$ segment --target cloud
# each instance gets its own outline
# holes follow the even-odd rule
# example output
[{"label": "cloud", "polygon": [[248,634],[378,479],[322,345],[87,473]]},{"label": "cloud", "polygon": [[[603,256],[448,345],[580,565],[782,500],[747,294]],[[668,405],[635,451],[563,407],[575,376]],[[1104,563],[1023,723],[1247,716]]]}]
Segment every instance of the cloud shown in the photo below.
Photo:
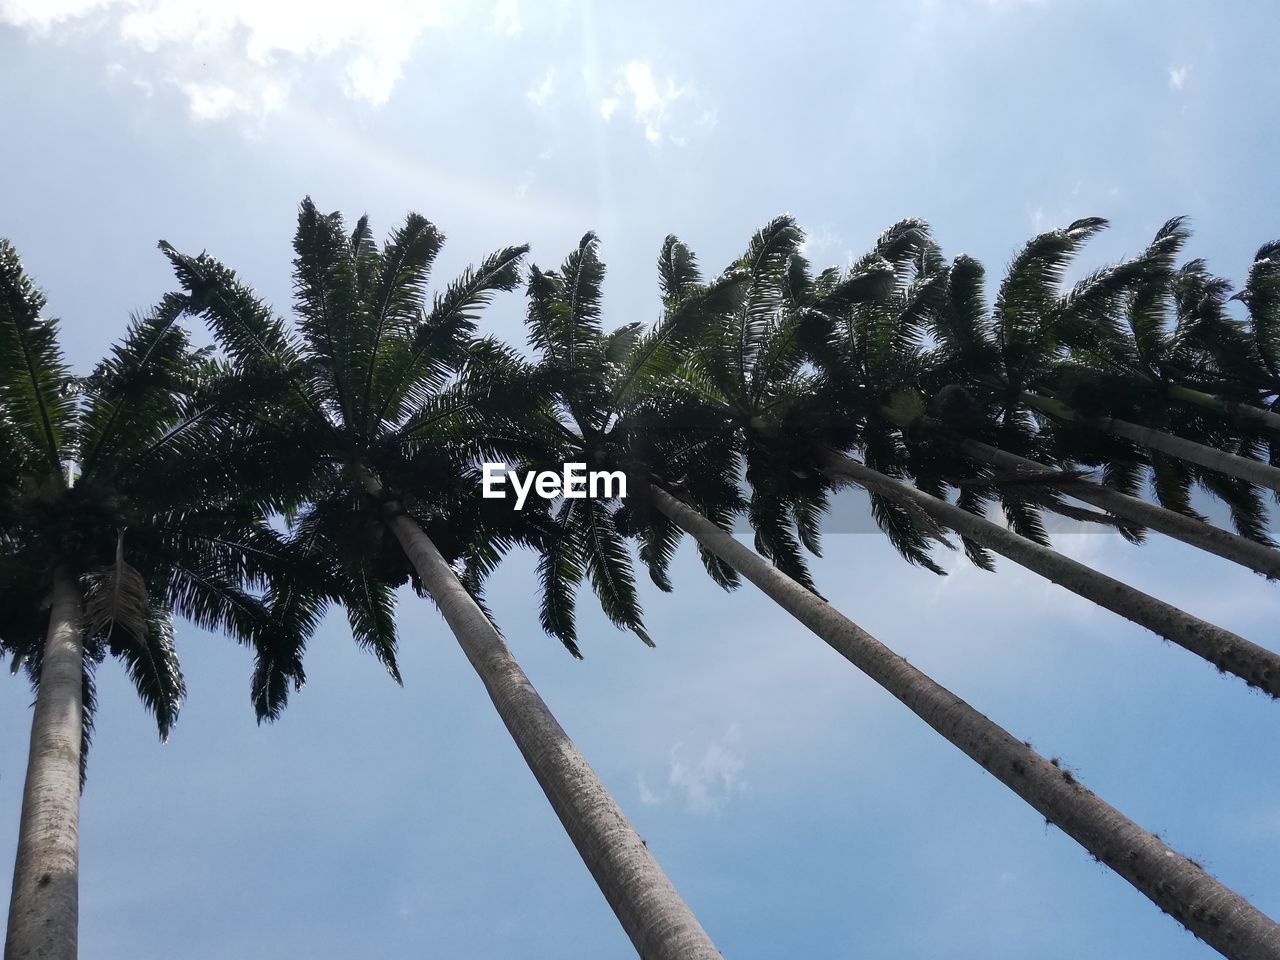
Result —
[{"label": "cloud", "polygon": [[1183,89],[1187,78],[1188,68],[1184,66],[1169,69],[1168,80],[1169,88],[1176,91]]},{"label": "cloud", "polygon": [[45,34],[54,26],[69,20],[81,17],[109,5],[113,0],[0,0],[0,23],[30,29]]},{"label": "cloud", "polygon": [[733,794],[740,792],[745,786],[742,775],[745,764],[739,748],[742,737],[740,728],[736,723],[730,725],[722,736],[707,741],[701,751],[692,756],[683,741],[677,743],[670,749],[665,789],[661,792],[655,791],[643,775],[637,776],[637,790],[640,802],[646,805],[659,805],[674,797],[682,802],[690,812],[704,814],[718,812]]},{"label": "cloud", "polygon": [[494,6],[493,21],[495,29],[500,33],[508,36],[520,33],[523,29],[519,6],[519,0],[497,0]]},{"label": "cloud", "polygon": [[526,97],[538,107],[544,107],[556,89],[556,72],[554,68],[548,68],[539,84],[526,92]]},{"label": "cloud", "polygon": [[807,231],[800,246],[800,253],[807,258],[812,260],[832,250],[842,248],[844,244],[843,238],[827,224],[820,224],[817,228]]},{"label": "cloud", "polygon": [[203,120],[222,119],[234,112],[244,109],[244,104],[239,94],[231,88],[218,84],[202,84],[191,83],[183,85],[183,90],[187,94],[192,115],[197,119]]},{"label": "cloud", "polygon": [[[621,106],[628,103],[633,120],[643,128],[646,140],[656,144],[665,138],[683,144],[683,137],[670,134],[668,129],[677,104],[693,100],[691,87],[678,84],[670,77],[656,78],[650,63],[639,60],[631,60],[618,71],[619,77],[610,95],[600,101],[600,115],[608,122]],[[700,126],[714,126],[715,112],[704,110],[697,121]]]},{"label": "cloud", "polygon": [[[253,0],[222,0],[218,4],[173,0],[0,0],[0,22],[43,36],[56,36],[74,23],[84,29],[106,33],[126,52],[152,55],[137,59],[136,73],[144,82],[161,81],[184,94],[193,117],[204,120],[221,119],[237,114],[268,113],[283,107],[303,68],[314,63],[333,69],[347,98],[377,106],[388,101],[420,35],[443,22],[456,5],[455,0],[365,0],[357,5],[340,0],[314,0],[308,3]],[[493,14],[507,33],[518,28],[518,10],[507,0]]]}]

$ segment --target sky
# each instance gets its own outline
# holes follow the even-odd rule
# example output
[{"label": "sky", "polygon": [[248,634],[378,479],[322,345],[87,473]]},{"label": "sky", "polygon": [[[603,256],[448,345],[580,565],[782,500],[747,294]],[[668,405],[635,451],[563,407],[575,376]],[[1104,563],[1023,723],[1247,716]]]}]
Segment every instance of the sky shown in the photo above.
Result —
[{"label": "sky", "polygon": [[[1257,247],[1280,234],[1274,164],[1280,137],[1268,111],[1280,78],[1274,51],[1280,8],[1259,3],[924,0],[854,4],[495,2],[81,0],[0,0],[0,74],[7,133],[0,155],[0,228],[47,294],[72,365],[85,372],[125,325],[173,285],[155,242],[213,252],[286,313],[294,213],[304,194],[386,234],[412,209],[446,232],[437,283],[501,245],[530,242],[533,263],[556,265],[588,229],[601,234],[608,325],[657,318],[656,254],[665,235],[677,233],[711,270],[730,262],[758,226],[787,211],[808,231],[806,252],[818,266],[847,263],[899,217],[928,219],[948,255],[970,253],[996,273],[1032,234],[1096,214],[1113,223],[1083,254],[1082,270],[1139,250],[1169,216],[1189,214],[1195,233],[1189,253],[1239,283]],[[1206,958],[1211,952],[749,586],[727,595],[708,581],[687,543],[675,562],[673,595],[641,585],[652,651],[581,601],[581,664],[538,630],[533,557],[508,557],[488,588],[495,616],[533,681],[727,957],[895,958]],[[435,609],[408,594],[400,602],[402,689],[353,645],[342,616],[330,616],[309,649],[308,685],[275,725],[256,726],[248,700],[249,651],[185,625],[177,635],[190,694],[171,741],[164,746],[114,663],[99,671],[100,710],[81,822],[81,955],[87,960],[390,956],[623,958],[634,955]],[[839,533],[812,566],[820,591],[863,627],[1220,878],[1272,916],[1280,916],[1280,770],[1274,705],[1177,648],[1005,562],[991,575],[949,557],[945,579],[905,565],[876,533]],[[1276,584],[1175,543],[1060,535],[1061,550],[1274,649]],[[32,697],[22,678],[0,681],[0,876],[15,844]],[[508,294],[487,313],[485,331],[520,341],[521,294]]]}]

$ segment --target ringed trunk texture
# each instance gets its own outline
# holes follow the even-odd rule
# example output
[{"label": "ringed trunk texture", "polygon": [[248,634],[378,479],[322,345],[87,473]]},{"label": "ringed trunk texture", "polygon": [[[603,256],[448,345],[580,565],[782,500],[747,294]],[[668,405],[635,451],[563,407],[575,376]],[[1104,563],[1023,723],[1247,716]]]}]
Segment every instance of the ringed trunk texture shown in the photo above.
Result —
[{"label": "ringed trunk texture", "polygon": [[[394,500],[383,505],[384,517],[489,693],[499,714],[593,877],[643,960],[720,960],[721,954],[599,779],[554,717],[484,613],[477,606],[425,532]],[[370,492],[381,493],[374,483]]]},{"label": "ringed trunk texture", "polygon": [[1008,529],[876,471],[837,453],[828,454],[822,472],[835,479],[851,480],[898,501],[910,501],[940,524],[965,536],[1045,578],[1161,636],[1209,661],[1219,669],[1233,674],[1274,697],[1280,697],[1280,656],[1231,632],[1189,614],[1052,549],[1040,545]]},{"label": "ringed trunk texture", "polygon": [[1248,482],[1280,493],[1280,470],[1267,464],[1236,455],[1171,434],[1112,417],[1094,418],[1081,416],[1063,402],[1023,391],[1021,399],[1036,409],[1061,419],[1084,424],[1105,433],[1117,436],[1168,455]]},{"label": "ringed trunk texture", "polygon": [[78,939],[78,828],[82,724],[83,630],[82,596],[76,577],[61,568],[54,575],[51,611],[34,710],[4,956],[5,960],[76,960]]},{"label": "ringed trunk texture", "polygon": [[1200,939],[1231,960],[1277,960],[1280,956],[1280,926],[1194,863],[1134,823],[1079,783],[1071,773],[1051,764],[1024,743],[913,666],[826,603],[698,513],[656,486],[651,489],[654,503],[661,512],[762,591],[949,741],[1131,884]]},{"label": "ringed trunk texture", "polygon": [[[1103,509],[1117,517],[1158,532],[1255,571],[1272,580],[1280,579],[1280,552],[1231,532],[1089,480],[1080,479],[1063,483],[1058,488],[1073,498]],[[1054,468],[978,441],[926,427],[924,435],[931,439],[938,439],[974,460],[1001,469],[1024,475],[1056,471]]]}]

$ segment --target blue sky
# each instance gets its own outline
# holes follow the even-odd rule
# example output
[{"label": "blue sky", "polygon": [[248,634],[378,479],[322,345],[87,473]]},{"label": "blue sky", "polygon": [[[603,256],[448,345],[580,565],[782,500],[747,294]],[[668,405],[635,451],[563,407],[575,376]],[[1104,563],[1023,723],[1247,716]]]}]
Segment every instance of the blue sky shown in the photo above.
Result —
[{"label": "blue sky", "polygon": [[[294,208],[304,194],[388,232],[409,209],[425,213],[449,235],[439,279],[504,243],[531,242],[536,263],[557,263],[588,228],[602,234],[608,321],[652,320],[658,311],[653,260],[666,233],[680,234],[712,269],[729,262],[754,228],[784,210],[800,218],[817,264],[842,263],[903,215],[929,219],[949,255],[967,251],[997,271],[1031,234],[1089,214],[1113,220],[1082,261],[1093,266],[1140,247],[1168,216],[1190,214],[1196,233],[1190,252],[1239,281],[1258,245],[1280,234],[1270,104],[1280,76],[1273,49],[1280,9],[1256,3],[1093,3],[1069,0],[920,0],[852,5],[527,3],[285,3],[232,0],[204,13],[178,0],[0,0],[0,69],[9,135],[0,156],[0,226],[48,294],[73,364],[83,371],[170,282],[155,241],[215,252],[282,308],[287,304]],[[652,651],[582,604],[583,664],[538,631],[532,558],[512,556],[490,586],[494,611],[525,668],[728,957],[1205,958],[1207,950],[749,587],[723,595],[685,547],[677,561],[675,595],[644,591]],[[395,687],[331,616],[310,650],[308,686],[275,726],[256,727],[246,698],[250,656],[225,639],[184,627],[177,636],[191,694],[171,742],[163,747],[114,664],[100,673],[101,712],[82,818],[82,955],[89,960],[301,956],[630,957],[630,949],[434,609],[409,596],[400,605],[405,688]],[[1277,707],[1158,639],[1005,563],[994,577],[956,563],[945,580],[905,566],[876,534],[838,534],[814,568],[820,589],[856,621],[1043,753],[1063,758],[1089,786],[1272,914],[1280,916],[1280,769],[1273,731]],[[1275,585],[1178,545],[1063,536],[1061,548],[1264,645],[1275,646]],[[26,750],[29,690],[14,678],[0,686],[0,861],[12,856]],[[522,302],[515,293],[494,305],[487,330],[518,340]]]}]

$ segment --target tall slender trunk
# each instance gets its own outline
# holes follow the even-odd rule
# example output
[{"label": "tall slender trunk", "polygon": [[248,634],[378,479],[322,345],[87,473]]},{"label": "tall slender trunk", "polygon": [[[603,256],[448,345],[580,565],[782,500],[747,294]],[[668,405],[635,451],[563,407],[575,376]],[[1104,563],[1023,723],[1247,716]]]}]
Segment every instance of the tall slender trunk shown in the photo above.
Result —
[{"label": "tall slender trunk", "polygon": [[83,679],[82,594],[73,573],[60,567],[54,574],[52,604],[32,722],[31,736],[4,956],[5,960],[76,960],[78,932],[78,831]]},{"label": "tall slender trunk", "polygon": [[1083,416],[1061,401],[1023,390],[1019,397],[1030,406],[1056,418],[1085,425],[1105,433],[1117,436],[1168,455],[1280,493],[1280,470],[1272,466],[1125,420],[1109,417],[1096,418]]},{"label": "tall slender trunk", "polygon": [[1195,864],[1134,823],[1084,787],[1069,773],[1051,763],[911,664],[704,517],[656,486],[651,488],[653,503],[662,513],[763,592],[1010,789],[1199,938],[1231,960],[1278,960],[1280,956],[1280,926]]},{"label": "tall slender trunk", "polygon": [[[393,500],[383,504],[383,516],[478,674],[503,721],[596,882],[643,960],[720,960],[720,953],[613,799],[547,707],[500,636],[420,526]],[[383,492],[375,480],[366,483],[371,493],[381,499]]]},{"label": "tall slender trunk", "polygon": [[1274,430],[1280,430],[1280,416],[1273,412],[1248,404],[1230,400],[1198,390],[1175,384],[1169,387],[1169,396],[1176,400],[1226,415],[1242,423]]},{"label": "tall slender trunk", "polygon": [[1059,585],[1150,630],[1205,659],[1223,671],[1234,674],[1275,697],[1280,697],[1280,656],[1233,633],[1201,619],[998,525],[834,452],[827,455],[822,470],[831,479],[857,482],[895,500],[912,502],[934,520]]},{"label": "tall slender trunk", "polygon": [[[1070,497],[1101,508],[1114,516],[1153,530],[1255,571],[1272,580],[1280,579],[1280,552],[1234,533],[1089,480],[1079,479],[1061,483],[1058,488]],[[924,438],[939,441],[974,460],[1001,469],[1024,475],[1056,471],[1054,468],[946,430],[926,424],[923,431]]]}]

